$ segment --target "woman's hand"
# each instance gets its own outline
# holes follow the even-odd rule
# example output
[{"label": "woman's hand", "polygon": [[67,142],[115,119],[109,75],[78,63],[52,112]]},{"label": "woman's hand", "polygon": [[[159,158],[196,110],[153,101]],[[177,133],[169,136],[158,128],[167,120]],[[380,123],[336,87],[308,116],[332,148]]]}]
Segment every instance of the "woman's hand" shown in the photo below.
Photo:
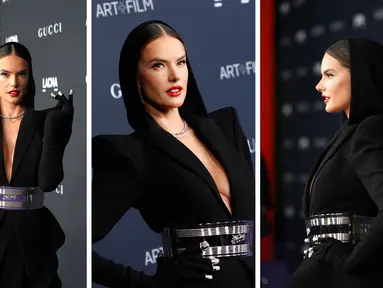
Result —
[{"label": "woman's hand", "polygon": [[332,238],[327,239],[323,239],[321,244],[316,245],[312,249],[306,256],[314,260],[320,261],[324,261],[332,265],[336,268],[342,268],[350,254],[351,254],[354,248],[354,244],[348,244]]},{"label": "woman's hand", "polygon": [[214,273],[220,271],[219,260],[217,257],[205,258],[201,257],[201,250],[203,251],[209,248],[209,244],[204,240],[199,247],[189,248],[181,253],[176,255],[169,259],[160,255],[157,260],[158,266],[156,275],[154,277],[154,281],[157,285],[161,285],[161,283],[167,283],[172,282],[171,287],[175,287],[184,281],[210,281],[214,279]]},{"label": "woman's hand", "polygon": [[48,137],[54,142],[51,144],[58,144],[66,146],[69,141],[72,131],[72,126],[74,113],[73,100],[73,90],[71,89],[69,93],[69,99],[64,96],[60,91],[57,94],[51,93],[51,96],[58,101],[56,107],[49,109],[46,117],[44,131],[44,137]]}]

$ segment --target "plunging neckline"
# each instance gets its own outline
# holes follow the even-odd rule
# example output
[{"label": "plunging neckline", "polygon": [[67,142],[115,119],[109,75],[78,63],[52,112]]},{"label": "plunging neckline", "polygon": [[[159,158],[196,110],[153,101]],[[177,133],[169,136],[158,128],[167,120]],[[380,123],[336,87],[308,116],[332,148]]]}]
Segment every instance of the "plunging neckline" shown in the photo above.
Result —
[{"label": "plunging neckline", "polygon": [[214,120],[192,115],[183,115],[188,124],[193,128],[198,138],[205,146],[221,165],[228,179],[230,190],[230,201],[231,213],[222,198],[216,183],[207,168],[191,150],[171,134],[158,125],[156,121],[152,119],[149,129],[144,129],[138,132],[139,137],[142,137],[150,143],[158,148],[176,161],[179,162],[202,179],[205,182],[209,189],[218,199],[216,200],[218,204],[223,206],[222,208],[229,218],[234,218],[236,214],[236,193],[235,189],[236,185],[235,178],[236,173],[235,169],[232,165],[233,157],[237,156],[233,147],[229,144],[228,140],[222,132],[220,128]]},{"label": "plunging neckline", "polygon": [[[214,184],[214,187],[220,198],[220,200],[224,206],[227,212],[233,217],[234,213],[233,204],[232,182],[225,162],[220,158],[220,154],[215,150],[213,145],[209,146],[209,141],[203,141],[203,135],[196,130],[195,128],[191,127],[193,131],[194,135],[203,146],[204,149],[214,157],[221,167],[227,178],[228,183],[229,187],[229,192],[230,197],[226,197],[226,195],[221,193],[218,188],[217,184],[209,170],[193,151],[181,141],[173,136],[173,135],[162,128],[161,129],[171,136],[173,139],[175,141],[182,145],[200,164],[207,173]],[[227,206],[221,195],[223,195],[227,198],[230,205],[230,210]]]},{"label": "plunging neckline", "polygon": [[10,179],[8,179],[7,174],[5,162],[4,143],[4,137],[3,133],[4,129],[4,125],[1,121],[0,128],[0,139],[1,137],[0,145],[2,156],[2,161],[0,161],[2,166],[3,174],[8,186],[10,186],[12,182],[14,175],[14,168],[15,162],[14,162],[17,151],[18,144],[19,142],[19,138],[20,132],[24,118],[24,116],[20,121],[20,123],[16,137],[15,146],[13,151],[13,155],[11,157],[12,164],[11,168],[11,172]]}]

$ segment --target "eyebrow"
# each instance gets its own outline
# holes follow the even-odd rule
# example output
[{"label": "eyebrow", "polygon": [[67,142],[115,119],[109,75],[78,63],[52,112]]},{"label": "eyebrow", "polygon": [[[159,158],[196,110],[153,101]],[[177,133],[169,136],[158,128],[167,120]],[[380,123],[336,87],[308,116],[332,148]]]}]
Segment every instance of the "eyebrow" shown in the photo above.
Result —
[{"label": "eyebrow", "polygon": [[[154,59],[149,60],[148,63],[155,62],[161,62],[165,63],[169,61],[162,59],[158,58],[154,58]],[[183,55],[183,56],[177,59],[177,62],[187,57],[185,56],[187,55]]]},{"label": "eyebrow", "polygon": [[[12,73],[11,72],[4,69],[0,69],[0,71],[8,73]],[[18,72],[17,73],[27,72],[28,69],[24,69]]]},{"label": "eyebrow", "polygon": [[327,69],[322,73],[325,74],[331,71],[334,72],[336,71],[333,69]]}]

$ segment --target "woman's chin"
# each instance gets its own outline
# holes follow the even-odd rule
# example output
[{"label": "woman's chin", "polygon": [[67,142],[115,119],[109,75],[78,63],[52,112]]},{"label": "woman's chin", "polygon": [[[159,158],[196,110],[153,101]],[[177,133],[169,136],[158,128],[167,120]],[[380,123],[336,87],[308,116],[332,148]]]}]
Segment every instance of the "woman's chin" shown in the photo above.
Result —
[{"label": "woman's chin", "polygon": [[12,97],[8,96],[10,97],[5,97],[1,99],[3,101],[9,103],[7,104],[16,105],[20,105],[22,102],[22,97],[18,96],[19,97]]},{"label": "woman's chin", "polygon": [[182,98],[176,99],[178,98],[174,99],[170,99],[172,100],[167,103],[168,105],[166,106],[174,108],[179,108],[184,104],[184,100],[186,99]]},{"label": "woman's chin", "polygon": [[325,111],[328,113],[333,113],[338,111],[334,111],[334,108],[330,105],[327,104],[325,108]]}]

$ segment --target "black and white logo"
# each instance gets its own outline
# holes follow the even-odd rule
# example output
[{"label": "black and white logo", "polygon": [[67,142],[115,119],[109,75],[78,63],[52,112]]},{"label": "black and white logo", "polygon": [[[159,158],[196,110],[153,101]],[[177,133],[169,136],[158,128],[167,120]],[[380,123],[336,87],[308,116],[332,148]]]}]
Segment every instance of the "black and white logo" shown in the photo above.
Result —
[{"label": "black and white logo", "polygon": [[53,191],[56,193],[60,195],[63,195],[64,191],[64,189],[63,184],[61,184]]},{"label": "black and white logo", "polygon": [[120,84],[118,83],[113,83],[110,88],[110,92],[113,98],[118,99],[122,97],[122,93],[121,91]]},{"label": "black and white logo", "polygon": [[128,0],[124,1],[119,1],[105,2],[101,4],[97,4],[96,11],[96,18],[103,17],[108,17],[115,16],[123,14],[140,13],[146,12],[154,10],[154,5],[153,0]]},{"label": "black and white logo", "polygon": [[54,23],[44,27],[39,28],[38,31],[38,37],[41,38],[56,34],[58,34],[62,32],[62,23],[60,22],[56,23]]},{"label": "black and white logo", "polygon": [[13,35],[5,38],[5,43],[12,42],[18,42],[18,35]]},{"label": "black and white logo", "polygon": [[146,251],[145,256],[145,266],[148,266],[150,264],[156,264],[156,259],[157,259],[160,252],[164,253],[163,252],[163,247],[158,247],[160,248],[155,248],[150,251]]},{"label": "black and white logo", "polygon": [[221,66],[220,71],[220,80],[224,80],[241,77],[242,76],[254,75],[255,73],[255,61],[247,61],[244,63],[236,63],[223,66]]},{"label": "black and white logo", "polygon": [[47,78],[42,78],[42,92],[48,92],[46,91],[52,92],[56,92],[60,89],[58,89],[59,84],[58,79],[57,77],[45,77]]}]

